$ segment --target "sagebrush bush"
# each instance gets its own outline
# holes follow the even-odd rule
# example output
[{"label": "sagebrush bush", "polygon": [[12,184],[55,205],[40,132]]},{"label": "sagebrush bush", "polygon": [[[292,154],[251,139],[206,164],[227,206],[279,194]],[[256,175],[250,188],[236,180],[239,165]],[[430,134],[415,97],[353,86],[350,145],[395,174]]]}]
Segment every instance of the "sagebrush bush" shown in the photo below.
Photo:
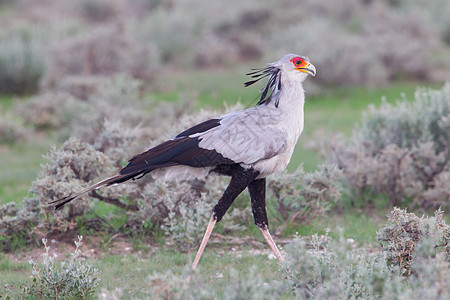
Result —
[{"label": "sagebrush bush", "polygon": [[12,251],[18,248],[26,246],[28,244],[32,244],[38,234],[36,228],[36,227],[41,221],[41,207],[39,200],[35,198],[26,198],[23,203],[23,207],[19,208],[15,203],[11,202],[1,205],[0,206],[0,249],[3,251]]},{"label": "sagebrush bush", "polygon": [[306,173],[300,166],[295,172],[291,173],[285,171],[279,175],[269,178],[267,185],[267,192],[268,202],[271,207],[273,206],[273,214],[278,221],[282,224],[276,232],[281,232],[286,225],[295,222],[301,224],[307,224],[319,216],[323,214],[330,208],[332,204],[339,200],[340,196],[340,191],[339,180],[340,172],[335,165],[325,164],[318,167],[317,171],[310,173]]},{"label": "sagebrush bush", "polygon": [[[40,202],[42,207],[49,211],[53,208],[48,206],[48,202],[60,199],[87,187],[92,181],[99,179],[99,175],[108,174],[113,174],[112,163],[106,155],[96,150],[90,145],[75,138],[71,138],[64,143],[60,149],[53,148],[46,156],[47,162],[44,166],[38,177],[32,184],[30,191]],[[92,206],[92,202],[86,201],[88,197],[87,195],[68,205],[68,209],[60,211],[51,215],[52,217],[45,220],[42,225],[46,232],[65,232],[75,227],[74,218],[81,215]]]},{"label": "sagebrush bush", "polygon": [[93,0],[84,0],[77,3],[79,7],[82,16],[88,21],[93,23],[100,22],[104,22],[116,16],[118,12],[117,1]]},{"label": "sagebrush bush", "polygon": [[394,104],[383,102],[380,107],[371,106],[355,129],[350,140],[344,142],[336,140],[330,142],[328,155],[331,161],[335,162],[342,170],[348,186],[355,192],[355,197],[360,198],[368,194],[370,198],[375,193],[382,193],[388,196],[392,204],[397,205],[406,200],[412,200],[412,205],[426,209],[431,208],[446,207],[450,198],[450,188],[448,184],[450,177],[450,83],[446,83],[441,90],[431,90],[419,89],[415,94],[415,99],[412,103],[404,99]]},{"label": "sagebrush bush", "polygon": [[74,115],[78,109],[79,104],[77,104],[77,100],[70,96],[69,94],[61,92],[47,92],[32,97],[24,103],[17,104],[19,113],[27,125],[30,125],[40,130],[46,130],[51,129],[55,130],[64,128],[70,124]]},{"label": "sagebrush bush", "polygon": [[[150,122],[144,105],[140,96],[139,87],[142,85],[140,81],[131,79],[127,76],[117,76],[105,81],[95,93],[91,95],[85,105],[80,107],[77,113],[73,115],[73,120],[70,125],[70,130],[69,135],[77,137],[86,142],[93,145],[95,149],[109,156],[118,163],[122,160],[127,158],[137,152],[138,146],[142,147],[142,142],[150,139],[151,130],[143,131],[143,127],[150,127]],[[90,123],[90,127],[85,125]]]},{"label": "sagebrush bush", "polygon": [[[286,260],[282,267],[282,271],[290,288],[297,298],[306,299],[407,299],[444,298],[449,294],[447,284],[450,273],[448,267],[448,260],[442,255],[436,255],[434,243],[423,243],[415,258],[415,274],[405,279],[402,276],[402,270],[397,266],[390,264],[388,255],[370,249],[356,248],[343,239],[333,240],[327,234],[324,236],[313,235],[311,242],[304,239],[296,238],[292,243],[285,247],[287,254]],[[388,238],[385,243],[396,243],[395,239]]]},{"label": "sagebrush bush", "polygon": [[12,120],[8,116],[3,114],[2,110],[0,108],[0,144],[8,144],[17,142],[27,140],[29,135],[27,129],[19,125],[17,121]]},{"label": "sagebrush bush", "polygon": [[[278,54],[295,49],[310,56],[319,71],[326,70],[316,79],[323,84],[334,85],[350,84],[369,85],[377,85],[386,83],[395,78],[402,77],[424,78],[429,75],[432,66],[428,63],[423,64],[415,64],[409,63],[418,56],[427,56],[438,44],[437,32],[431,24],[432,17],[428,13],[431,9],[421,9],[414,5],[406,6],[401,9],[394,9],[382,1],[350,1],[340,0],[331,5],[324,2],[306,1],[302,5],[307,11],[313,12],[303,18],[296,18],[295,9],[285,15],[285,26],[274,26],[278,30],[272,33],[271,38],[272,45],[277,45],[276,50]],[[292,38],[297,32],[302,32],[302,39],[296,39]]]},{"label": "sagebrush bush", "polygon": [[150,81],[153,77],[159,66],[159,60],[155,51],[150,45],[146,45],[136,40],[136,35],[130,34],[131,26],[112,24],[94,26],[93,30],[81,33],[75,36],[69,36],[62,40],[57,40],[49,47],[52,54],[52,60],[50,61],[48,71],[44,79],[44,85],[48,87],[52,87],[63,77],[69,75],[81,75],[85,76],[100,75],[108,75],[125,73],[136,78],[141,78]]},{"label": "sagebrush bush", "polygon": [[208,278],[192,272],[189,266],[184,269],[182,274],[178,274],[171,271],[168,271],[162,274],[155,273],[149,276],[148,285],[150,287],[148,292],[152,299],[225,299],[229,300],[238,299],[279,299],[280,296],[290,296],[283,282],[272,280],[268,282],[263,278],[263,274],[255,267],[241,273],[230,267],[230,280],[224,282],[224,293],[218,294],[211,287],[210,280],[223,281],[223,278]]},{"label": "sagebrush bush", "polygon": [[170,191],[166,189],[165,193],[166,197],[160,197],[160,201],[166,206],[168,211],[167,215],[164,219],[161,227],[169,241],[176,243],[177,247],[183,251],[190,250],[198,246],[201,240],[208,221],[211,215],[212,209],[215,204],[214,201],[220,198],[220,189],[207,194],[192,190],[190,185],[186,184],[170,187]]},{"label": "sagebrush bush", "polygon": [[17,33],[0,36],[0,93],[5,94],[16,94],[20,95],[33,93],[38,90],[40,81],[46,71],[46,59],[43,47],[39,39],[31,34]]},{"label": "sagebrush bush", "polygon": [[[227,1],[186,0],[169,2],[137,0],[126,4],[122,1],[86,0],[73,3],[67,0],[61,0],[57,4],[41,4],[15,5],[5,22],[6,31],[13,31],[15,20],[31,20],[46,29],[46,42],[52,54],[49,58],[50,67],[45,80],[45,86],[52,86],[67,75],[85,75],[121,73],[125,72],[136,78],[143,78],[150,84],[160,73],[175,74],[182,69],[189,71],[193,68],[228,66],[263,58],[268,62],[287,53],[298,52],[309,56],[322,72],[316,81],[323,85],[351,84],[374,85],[385,84],[396,78],[427,78],[433,70],[433,63],[441,67],[442,61],[433,61],[431,55],[436,50],[444,52],[449,39],[449,5],[442,0],[419,1],[377,1],[337,0],[332,4],[314,1],[304,1],[297,7],[312,13],[299,18],[293,5],[287,0],[278,3],[244,0],[231,7]],[[423,58],[420,63],[414,63],[417,56]],[[302,39],[291,38],[301,32]]]},{"label": "sagebrush bush", "polygon": [[90,76],[86,75],[68,75],[61,78],[55,83],[55,87],[51,91],[55,90],[58,92],[67,93],[73,97],[79,99],[86,101],[90,99],[94,95],[98,93],[106,84],[112,80],[109,76],[94,75]]},{"label": "sagebrush bush", "polygon": [[377,238],[380,243],[382,250],[386,252],[388,261],[392,264],[399,265],[404,275],[408,276],[414,273],[413,266],[417,248],[425,241],[430,244],[433,249],[433,256],[440,252],[444,255],[447,260],[450,261],[450,226],[446,225],[443,212],[440,210],[436,211],[434,217],[424,217],[420,218],[412,213],[407,213],[406,210],[395,208],[388,216],[388,223],[378,231]]},{"label": "sagebrush bush", "polygon": [[352,249],[352,245],[342,238],[338,241],[330,238],[327,232],[324,236],[313,235],[310,241],[299,237],[294,238],[293,242],[285,247],[287,254],[285,263],[283,263],[281,271],[285,278],[288,287],[292,290],[296,298],[305,299],[325,299],[329,298],[344,299],[354,299],[359,298],[364,299],[381,298],[385,295],[389,295],[390,288],[401,285],[401,280],[393,274],[386,264],[383,256],[371,253],[362,249]]},{"label": "sagebrush bush", "polygon": [[43,299],[47,298],[56,299],[89,299],[95,294],[100,282],[98,270],[87,263],[85,259],[81,257],[81,251],[79,248],[82,243],[82,236],[78,236],[78,241],[74,241],[76,247],[74,253],[71,254],[69,260],[63,261],[58,266],[53,257],[49,253],[50,248],[47,244],[47,239],[43,238],[42,243],[44,244],[45,250],[42,263],[35,262],[31,258],[29,262],[32,266],[32,283],[24,283],[22,296]]}]

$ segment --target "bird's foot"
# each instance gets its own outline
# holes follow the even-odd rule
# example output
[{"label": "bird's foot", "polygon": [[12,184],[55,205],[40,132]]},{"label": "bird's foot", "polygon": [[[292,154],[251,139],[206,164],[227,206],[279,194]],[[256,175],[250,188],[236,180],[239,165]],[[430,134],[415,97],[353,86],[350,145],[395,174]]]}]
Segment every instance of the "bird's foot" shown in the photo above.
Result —
[{"label": "bird's foot", "polygon": [[263,235],[273,252],[276,257],[281,264],[284,260],[284,258],[279,250],[270,233],[267,226],[263,228],[259,227]]}]

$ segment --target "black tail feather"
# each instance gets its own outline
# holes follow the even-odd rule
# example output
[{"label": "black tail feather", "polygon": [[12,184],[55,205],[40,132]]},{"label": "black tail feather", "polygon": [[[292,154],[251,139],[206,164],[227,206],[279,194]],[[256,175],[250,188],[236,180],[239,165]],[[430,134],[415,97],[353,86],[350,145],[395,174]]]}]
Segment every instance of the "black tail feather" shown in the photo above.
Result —
[{"label": "black tail feather", "polygon": [[[122,182],[132,178],[131,174],[127,174],[127,179],[125,180],[122,179],[126,175],[120,174],[116,175],[101,181],[81,191],[54,201],[49,202],[49,205],[55,205],[53,209],[57,210],[61,209],[64,205],[70,202],[76,198],[80,196],[96,189],[100,188],[104,186],[108,186],[116,183],[120,183]],[[140,174],[136,174],[132,177],[139,175]]]},{"label": "black tail feather", "polygon": [[68,196],[53,202],[50,202],[50,204],[55,204],[53,203],[59,202],[54,206],[54,210],[58,210],[62,208],[63,206],[76,198],[78,196],[71,196],[73,197]]}]

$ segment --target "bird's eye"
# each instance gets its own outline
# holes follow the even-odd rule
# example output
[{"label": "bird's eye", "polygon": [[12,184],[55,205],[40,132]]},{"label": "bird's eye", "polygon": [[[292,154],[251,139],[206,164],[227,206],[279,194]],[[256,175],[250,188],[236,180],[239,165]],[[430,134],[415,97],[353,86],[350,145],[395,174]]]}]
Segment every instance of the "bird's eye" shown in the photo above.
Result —
[{"label": "bird's eye", "polygon": [[295,65],[298,66],[301,64],[301,60],[297,60],[296,62],[295,60]]}]

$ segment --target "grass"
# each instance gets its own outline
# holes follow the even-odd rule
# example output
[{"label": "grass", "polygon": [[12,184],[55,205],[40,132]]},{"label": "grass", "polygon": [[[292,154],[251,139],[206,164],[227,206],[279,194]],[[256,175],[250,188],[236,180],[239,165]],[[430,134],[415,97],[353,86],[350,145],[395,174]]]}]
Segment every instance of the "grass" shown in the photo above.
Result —
[{"label": "grass", "polygon": [[[164,274],[169,272],[175,275],[180,275],[188,271],[189,267],[194,255],[193,253],[187,254],[174,251],[161,250],[152,255],[140,257],[135,255],[129,255],[125,257],[111,256],[107,256],[103,258],[98,266],[103,282],[103,287],[110,291],[119,286],[123,288],[123,294],[124,298],[128,299],[149,297],[150,290],[155,288],[151,283],[151,275],[156,274]],[[198,267],[197,271],[202,277],[211,282],[211,287],[214,288],[219,296],[224,293],[224,288],[231,276],[237,276],[230,270],[234,270],[241,274],[248,273],[249,268],[256,265],[269,278],[277,274],[277,263],[272,260],[269,261],[264,255],[246,255],[238,257],[233,253],[219,253],[212,251],[206,251],[202,260]]]},{"label": "grass", "polygon": [[[182,253],[175,251],[162,249],[152,254],[133,254],[121,256],[107,255],[97,260],[88,260],[89,263],[98,269],[101,280],[100,286],[108,291],[114,291],[118,286],[122,291],[122,299],[149,299],[152,290],[163,288],[164,283],[160,281],[152,282],[152,275],[171,273],[170,277],[179,276],[189,271],[191,262],[195,253]],[[245,277],[251,268],[257,268],[267,280],[275,279],[279,276],[277,260],[268,260],[265,255],[255,255],[245,254],[239,257],[234,252],[219,252],[215,249],[208,248],[203,257],[196,271],[203,278],[209,283],[219,298],[226,292],[225,288],[230,279],[237,277]],[[30,282],[31,266],[27,263],[12,263],[1,257],[0,262],[0,295],[5,294],[4,288],[6,284],[11,284],[7,287],[13,300],[19,297],[19,282]],[[155,285],[162,285],[156,288]]]},{"label": "grass", "polygon": [[[164,245],[156,248],[141,247],[141,251],[122,255],[99,254],[99,259],[88,259],[89,263],[98,269],[101,280],[101,287],[108,291],[114,291],[116,287],[120,287],[122,292],[122,299],[150,298],[153,290],[164,288],[164,282],[151,280],[153,275],[165,274],[171,278],[178,275],[182,278],[190,271],[190,267],[196,252],[184,253],[170,249],[165,249]],[[229,283],[237,278],[247,278],[252,269],[257,269],[266,282],[279,279],[279,266],[276,260],[268,258],[267,254],[255,254],[255,248],[245,245],[234,245],[224,242],[219,244],[209,244],[204,253],[196,271],[198,277],[206,281],[220,300],[223,296]],[[324,234],[326,228],[331,228],[330,236],[335,239],[344,238],[353,238],[357,244],[372,247],[376,240],[376,230],[385,222],[385,218],[370,218],[358,211],[342,213],[333,213],[325,218],[317,219],[308,225],[288,227],[283,236],[291,238],[296,232],[304,237],[315,233]],[[9,260],[4,256],[0,256],[0,286],[13,283],[12,296],[19,292],[18,287],[20,282],[29,282],[29,277],[31,273],[31,266],[25,262],[16,263]],[[259,250],[265,253],[269,253],[269,249],[260,233],[253,224],[249,224],[250,230],[245,232],[246,236],[253,236],[260,244]],[[65,251],[70,252],[70,248]]]},{"label": "grass", "polygon": [[[289,238],[296,234],[303,236],[309,236],[316,233],[324,235],[327,228],[331,229],[330,236],[337,239],[341,237],[346,238],[351,238],[358,242],[372,244],[376,242],[376,232],[385,220],[385,218],[380,218],[375,215],[369,217],[362,211],[347,211],[343,213],[331,212],[325,216],[314,220],[309,225],[292,225],[287,227],[283,232],[283,237]],[[364,223],[364,227],[360,225]]]},{"label": "grass", "polygon": [[18,143],[5,147],[0,147],[0,151],[2,158],[0,161],[0,199],[1,203],[15,202],[19,203],[27,196],[31,183],[37,176],[41,169],[40,165],[45,162],[43,155],[48,152],[50,145],[56,141],[52,138],[35,138],[35,140],[25,144]]}]

